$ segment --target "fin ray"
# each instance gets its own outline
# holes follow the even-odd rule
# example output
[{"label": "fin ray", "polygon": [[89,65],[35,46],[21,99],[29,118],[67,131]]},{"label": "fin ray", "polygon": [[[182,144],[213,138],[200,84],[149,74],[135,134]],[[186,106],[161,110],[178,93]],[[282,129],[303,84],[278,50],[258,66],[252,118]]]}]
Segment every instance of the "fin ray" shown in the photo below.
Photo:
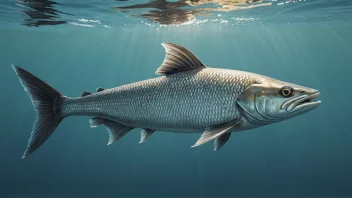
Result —
[{"label": "fin ray", "polygon": [[126,134],[131,130],[134,128],[130,127],[129,127],[108,119],[97,117],[89,120],[90,124],[91,127],[93,128],[102,125],[108,130],[109,136],[109,141],[107,145],[109,145],[113,143],[117,140],[124,136]]},{"label": "fin ray", "polygon": [[64,100],[64,96],[52,87],[32,74],[21,68],[17,66],[13,66],[13,70],[14,69],[21,83],[25,90],[29,95],[32,101],[33,106],[37,112],[37,116],[33,126],[30,138],[28,141],[28,145],[24,153],[22,158],[23,158],[29,155],[39,148],[52,134],[63,118],[61,114],[60,103]]},{"label": "fin ray", "polygon": [[227,123],[225,123],[209,126],[194,145],[191,147],[195,147],[201,145],[210,141],[221,136],[222,135],[231,131],[231,129],[237,125],[239,123],[238,120],[234,120]]},{"label": "fin ray", "polygon": [[205,67],[203,64],[195,55],[185,48],[181,46],[175,44],[169,43],[162,43],[162,46],[165,48],[166,54],[164,61],[161,66],[160,66],[156,72],[157,74],[161,74],[168,75],[183,71],[197,68],[201,68]]},{"label": "fin ray", "polygon": [[229,139],[231,135],[231,133],[229,132],[227,133],[226,133],[222,135],[215,139],[214,144],[214,151],[216,151],[220,149]]},{"label": "fin ray", "polygon": [[146,141],[148,137],[149,138],[155,131],[156,130],[148,129],[143,129],[141,132],[141,138],[139,143],[142,143]]}]

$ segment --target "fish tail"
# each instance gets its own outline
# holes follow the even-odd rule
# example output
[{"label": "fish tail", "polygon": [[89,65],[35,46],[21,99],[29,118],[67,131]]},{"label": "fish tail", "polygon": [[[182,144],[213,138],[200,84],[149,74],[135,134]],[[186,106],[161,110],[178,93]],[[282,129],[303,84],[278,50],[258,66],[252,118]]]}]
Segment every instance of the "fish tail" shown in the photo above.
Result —
[{"label": "fish tail", "polygon": [[37,112],[37,116],[33,126],[31,135],[29,140],[28,145],[24,153],[22,158],[23,158],[29,155],[41,146],[49,137],[54,131],[64,117],[61,113],[61,109],[60,105],[66,97],[50,86],[32,74],[21,68],[17,66],[13,66],[13,70],[14,69],[21,83],[25,90],[29,95],[32,101],[34,108]]}]

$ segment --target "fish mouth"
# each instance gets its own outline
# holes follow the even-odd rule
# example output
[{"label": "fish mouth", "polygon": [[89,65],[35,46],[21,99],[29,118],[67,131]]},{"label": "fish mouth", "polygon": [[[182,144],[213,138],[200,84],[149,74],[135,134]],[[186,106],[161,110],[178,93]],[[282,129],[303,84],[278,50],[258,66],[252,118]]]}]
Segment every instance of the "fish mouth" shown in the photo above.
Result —
[{"label": "fish mouth", "polygon": [[292,101],[291,101],[289,106],[287,107],[287,111],[293,112],[292,111],[308,110],[312,109],[318,106],[321,102],[322,101],[312,101],[315,99],[319,97],[320,96],[320,92],[316,92],[310,95],[304,95],[296,98]]}]

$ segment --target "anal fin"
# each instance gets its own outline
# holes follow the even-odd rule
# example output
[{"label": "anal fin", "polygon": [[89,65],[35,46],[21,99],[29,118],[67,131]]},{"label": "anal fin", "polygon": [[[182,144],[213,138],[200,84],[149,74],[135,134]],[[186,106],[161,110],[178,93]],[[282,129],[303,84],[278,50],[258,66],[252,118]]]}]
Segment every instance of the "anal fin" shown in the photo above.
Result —
[{"label": "anal fin", "polygon": [[128,132],[134,128],[130,127],[118,123],[114,121],[112,121],[108,119],[97,117],[89,120],[91,128],[96,127],[102,125],[107,128],[110,137],[109,140],[108,145],[112,144],[114,142],[122,137]]},{"label": "anal fin", "polygon": [[152,129],[143,129],[141,132],[141,138],[139,143],[142,143],[146,141],[148,137],[154,133],[156,131]]}]

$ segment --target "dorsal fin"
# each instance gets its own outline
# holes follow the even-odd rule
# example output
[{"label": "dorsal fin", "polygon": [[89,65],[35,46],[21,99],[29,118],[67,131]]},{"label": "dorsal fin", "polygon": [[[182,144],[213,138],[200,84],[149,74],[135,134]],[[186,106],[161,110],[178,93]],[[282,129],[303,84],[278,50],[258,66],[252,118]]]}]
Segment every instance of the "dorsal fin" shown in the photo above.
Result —
[{"label": "dorsal fin", "polygon": [[96,92],[104,91],[105,89],[100,87],[96,89]]},{"label": "dorsal fin", "polygon": [[165,48],[166,54],[164,61],[161,66],[157,69],[156,73],[161,74],[168,75],[183,71],[197,68],[201,68],[205,67],[197,57],[184,47],[175,44],[169,43],[162,43],[162,46]]},{"label": "dorsal fin", "polygon": [[93,94],[90,92],[84,91],[83,93],[82,91],[81,97],[83,97]]}]

